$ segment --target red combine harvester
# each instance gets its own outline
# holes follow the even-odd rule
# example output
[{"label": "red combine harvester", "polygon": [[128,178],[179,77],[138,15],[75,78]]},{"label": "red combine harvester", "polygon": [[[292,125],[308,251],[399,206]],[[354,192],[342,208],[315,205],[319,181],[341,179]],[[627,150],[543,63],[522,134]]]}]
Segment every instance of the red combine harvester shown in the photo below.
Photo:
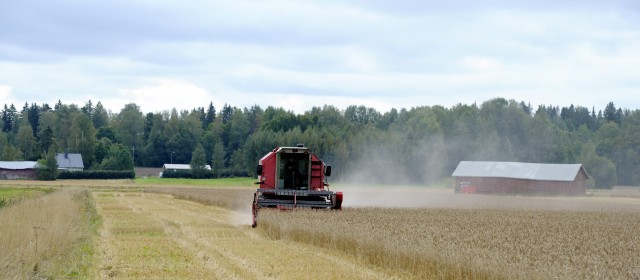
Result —
[{"label": "red combine harvester", "polygon": [[473,194],[477,193],[477,187],[469,182],[462,182],[458,185],[457,185],[455,189],[455,193],[469,194]]},{"label": "red combine harvester", "polygon": [[326,165],[319,158],[303,145],[299,144],[295,147],[282,147],[276,148],[260,159],[257,168],[258,182],[260,186],[255,193],[252,208],[253,217],[252,226],[257,226],[257,214],[259,209],[264,208],[290,209],[299,208],[326,209],[341,209],[343,197],[342,192],[333,192],[328,190],[328,184],[325,178],[331,175],[331,166]]}]

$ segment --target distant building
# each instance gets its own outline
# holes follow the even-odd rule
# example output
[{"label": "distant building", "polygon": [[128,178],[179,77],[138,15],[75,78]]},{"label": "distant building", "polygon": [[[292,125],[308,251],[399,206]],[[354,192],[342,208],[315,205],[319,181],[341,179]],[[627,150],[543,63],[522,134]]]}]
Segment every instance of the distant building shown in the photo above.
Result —
[{"label": "distant building", "polygon": [[80,171],[84,170],[84,166],[81,154],[65,153],[58,153],[56,156],[58,167],[59,170],[72,171]]},{"label": "distant building", "polygon": [[36,179],[36,172],[37,162],[33,161],[0,161],[0,179]]},{"label": "distant building", "polygon": [[[163,167],[163,171],[168,171],[175,170],[173,171],[182,170],[191,170],[191,166],[188,164],[164,164]],[[205,169],[210,170],[211,170],[211,166],[206,164]]]},{"label": "distant building", "polygon": [[456,181],[456,185],[473,186],[474,192],[490,194],[527,194],[550,195],[582,195],[586,193],[587,181],[589,176],[581,164],[544,164],[536,163],[502,162],[461,161],[452,175]]},{"label": "distant building", "polygon": [[[165,172],[170,171],[189,170],[191,170],[191,166],[188,164],[164,164],[163,167],[163,172],[161,172],[160,171],[159,177],[162,177],[162,174]],[[207,170],[211,170],[211,166],[209,165],[205,165],[205,169]]]}]

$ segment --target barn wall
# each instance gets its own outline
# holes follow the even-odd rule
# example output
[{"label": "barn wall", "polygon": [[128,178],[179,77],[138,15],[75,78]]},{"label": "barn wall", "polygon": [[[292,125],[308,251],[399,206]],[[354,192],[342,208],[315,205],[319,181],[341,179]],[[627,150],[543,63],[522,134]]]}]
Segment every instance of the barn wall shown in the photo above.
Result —
[{"label": "barn wall", "polygon": [[456,177],[456,184],[458,185],[462,182],[469,182],[477,187],[477,193],[494,194],[518,194],[541,195],[584,195],[586,192],[586,185],[587,175],[581,170],[574,181],[539,181],[523,179],[500,178],[484,177]]},{"label": "barn wall", "polygon": [[578,195],[585,195],[586,193],[587,185],[587,181],[589,178],[586,172],[583,168],[580,168],[579,172],[574,180],[576,184],[575,189],[575,193]]},{"label": "barn wall", "polygon": [[17,170],[7,169],[0,169],[0,179],[35,179],[36,175],[35,170],[31,169],[21,169]]}]

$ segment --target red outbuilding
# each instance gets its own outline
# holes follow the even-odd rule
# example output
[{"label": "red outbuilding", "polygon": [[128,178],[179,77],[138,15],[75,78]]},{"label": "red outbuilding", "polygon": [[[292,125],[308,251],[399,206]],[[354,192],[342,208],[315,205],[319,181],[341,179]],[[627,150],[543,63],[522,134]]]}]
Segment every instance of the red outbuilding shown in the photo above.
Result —
[{"label": "red outbuilding", "polygon": [[471,192],[489,194],[516,194],[539,195],[585,195],[589,176],[581,164],[551,164],[508,162],[466,161],[461,161],[452,175],[456,181],[456,191],[464,193]]},{"label": "red outbuilding", "polygon": [[37,162],[33,161],[0,161],[0,179],[36,179],[36,172]]}]

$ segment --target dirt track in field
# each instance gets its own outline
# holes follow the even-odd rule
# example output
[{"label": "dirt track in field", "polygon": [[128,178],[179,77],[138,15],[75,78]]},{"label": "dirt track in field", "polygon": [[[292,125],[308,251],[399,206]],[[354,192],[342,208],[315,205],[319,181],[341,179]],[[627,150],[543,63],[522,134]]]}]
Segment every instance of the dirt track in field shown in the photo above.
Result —
[{"label": "dirt track in field", "polygon": [[[248,225],[249,217],[229,210],[174,198],[168,195],[145,193],[107,193],[95,192],[97,209],[103,220],[97,248],[99,277],[103,279],[370,279],[387,279],[395,277],[339,252],[288,241],[266,239]],[[248,221],[239,222],[239,215]]]}]

